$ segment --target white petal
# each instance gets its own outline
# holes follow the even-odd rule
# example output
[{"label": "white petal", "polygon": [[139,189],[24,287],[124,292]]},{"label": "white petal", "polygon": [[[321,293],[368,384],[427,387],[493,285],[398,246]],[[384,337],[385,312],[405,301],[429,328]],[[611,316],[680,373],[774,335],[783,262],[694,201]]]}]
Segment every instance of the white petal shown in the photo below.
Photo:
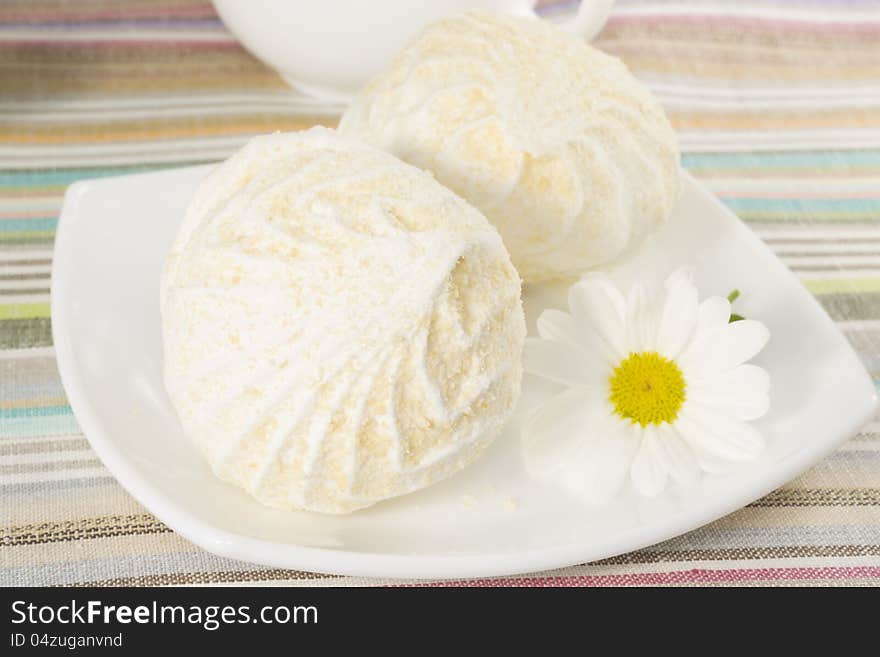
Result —
[{"label": "white petal", "polygon": [[718,474],[722,475],[727,474],[743,466],[740,462],[728,460],[718,457],[706,452],[695,452],[701,469],[705,472],[712,474]]},{"label": "white petal", "polygon": [[606,343],[588,326],[578,326],[571,314],[555,309],[546,309],[539,317],[536,323],[539,335],[543,338],[579,347],[596,363],[602,363],[609,365],[617,360]]},{"label": "white petal", "polygon": [[699,306],[695,338],[701,335],[707,335],[719,328],[721,328],[729,324],[731,309],[729,300],[723,297],[717,296],[706,298]]},{"label": "white petal", "polygon": [[597,381],[597,361],[592,359],[579,347],[566,343],[536,338],[526,338],[523,353],[523,368],[528,372],[567,385],[578,385]]},{"label": "white petal", "polygon": [[712,378],[700,380],[687,388],[687,398],[702,406],[707,406],[724,411],[741,420],[753,420],[764,416],[769,408],[769,389],[770,383],[769,374],[763,369],[753,364],[743,364]]},{"label": "white petal", "polygon": [[741,320],[726,325],[714,331],[704,339],[691,345],[682,355],[679,362],[687,377],[703,379],[726,372],[749,360],[762,350],[769,339],[769,331],[762,323],[754,320]]},{"label": "white petal", "polygon": [[554,340],[571,344],[577,344],[578,340],[577,336],[578,334],[576,325],[574,319],[570,314],[560,310],[554,309],[545,309],[538,318],[536,323],[538,333],[541,338]]},{"label": "white petal", "polygon": [[656,305],[659,294],[654,287],[646,283],[642,283],[632,286],[627,302],[626,317],[625,323],[627,339],[626,346],[630,351],[656,350],[656,342],[658,315]]},{"label": "white petal", "polygon": [[697,320],[690,341],[685,345],[680,354],[680,359],[685,357],[692,351],[701,349],[703,344],[716,332],[728,324],[730,316],[730,302],[725,298],[716,296],[707,298],[699,304],[697,312]]},{"label": "white petal", "polygon": [[658,425],[650,425],[644,429],[645,434],[638,452],[633,460],[631,475],[635,488],[644,495],[652,497],[663,491],[670,476],[678,483],[686,486],[691,485],[699,478],[700,466],[692,450],[682,439],[671,425],[665,423]]},{"label": "white petal", "polygon": [[668,478],[668,471],[666,466],[664,450],[655,425],[649,425],[643,429],[643,437],[632,463],[630,473],[634,486],[638,492],[649,497],[654,497],[665,489]]},{"label": "white petal", "polygon": [[691,485],[699,478],[700,466],[693,451],[672,426],[665,423],[658,426],[659,443],[663,448],[666,468],[671,476],[677,483],[687,486]]},{"label": "white petal", "polygon": [[697,289],[692,280],[692,271],[688,268],[682,268],[672,273],[665,283],[666,293],[657,332],[657,350],[663,355],[671,359],[675,359],[690,340],[696,328],[699,305]]},{"label": "white petal", "polygon": [[535,410],[522,427],[523,453],[527,470],[534,476],[545,477],[554,473],[570,461],[571,457],[577,452],[582,442],[591,440],[595,437],[590,431],[590,427],[595,424],[598,409],[595,400],[595,394],[587,388],[582,387],[570,389],[552,398]]},{"label": "white petal", "polygon": [[582,443],[579,450],[563,468],[561,482],[584,501],[590,504],[603,504],[615,496],[624,482],[641,439],[641,428],[609,415],[604,421],[598,424],[595,429],[597,435],[596,440]]},{"label": "white petal", "polygon": [[759,431],[751,425],[709,407],[703,407],[693,403],[686,402],[675,424],[677,430],[695,452],[702,465],[702,455],[724,460],[740,462],[753,460],[764,450],[765,441]]},{"label": "white petal", "polygon": [[618,358],[626,356],[624,323],[626,303],[622,295],[605,274],[588,274],[569,289],[569,304],[573,317],[580,328],[589,327],[601,338]]}]

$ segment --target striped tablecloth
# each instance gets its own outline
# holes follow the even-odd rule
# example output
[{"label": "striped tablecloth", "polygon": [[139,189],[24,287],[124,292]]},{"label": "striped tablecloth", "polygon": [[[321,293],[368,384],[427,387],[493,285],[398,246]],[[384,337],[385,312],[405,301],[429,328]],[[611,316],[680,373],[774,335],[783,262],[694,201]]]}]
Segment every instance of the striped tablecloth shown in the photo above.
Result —
[{"label": "striped tablecloth", "polygon": [[[49,291],[53,238],[64,189],[71,181],[221,159],[255,133],[335,122],[340,108],[301,99],[234,42],[206,2],[198,0],[4,0],[0,9],[0,585],[270,582],[340,585],[384,582],[270,569],[211,556],[170,531],[122,490],[90,449],[73,416],[58,377],[50,333]],[[841,327],[875,377],[880,370],[880,0],[658,1],[621,1],[597,45],[621,58],[659,95],[680,135],[684,166],[717,193],[797,273]],[[880,584],[880,424],[874,422],[832,456],[795,481],[735,514],[672,541],[602,562],[520,577],[460,582],[456,584],[581,585]],[[547,14],[567,10],[572,3],[543,3]]]}]

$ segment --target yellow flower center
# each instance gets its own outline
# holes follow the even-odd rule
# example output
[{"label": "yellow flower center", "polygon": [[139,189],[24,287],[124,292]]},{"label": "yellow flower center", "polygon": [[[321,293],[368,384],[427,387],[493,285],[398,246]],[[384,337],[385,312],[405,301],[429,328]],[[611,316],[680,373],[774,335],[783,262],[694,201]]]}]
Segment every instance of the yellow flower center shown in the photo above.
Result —
[{"label": "yellow flower center", "polygon": [[685,399],[685,381],[680,369],[675,362],[666,358],[655,352],[633,352],[615,368],[610,378],[610,399],[616,414],[644,427],[651,424],[671,423],[675,421]]}]

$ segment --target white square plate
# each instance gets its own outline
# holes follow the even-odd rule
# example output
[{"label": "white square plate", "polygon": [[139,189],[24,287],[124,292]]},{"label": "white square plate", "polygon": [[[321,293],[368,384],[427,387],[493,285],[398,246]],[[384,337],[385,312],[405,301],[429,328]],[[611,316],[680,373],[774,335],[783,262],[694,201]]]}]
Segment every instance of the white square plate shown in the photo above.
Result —
[{"label": "white square plate", "polygon": [[[737,218],[687,175],[684,194],[667,229],[612,274],[623,284],[642,277],[663,277],[677,265],[693,264],[702,296],[742,290],[736,311],[767,323],[773,337],[756,361],[772,373],[771,412],[758,423],[770,445],[760,459],[726,476],[706,476],[692,489],[672,488],[652,501],[627,491],[605,508],[588,508],[562,491],[529,479],[521,461],[519,425],[523,412],[552,391],[551,386],[527,375],[520,412],[479,462],[445,482],[346,517],[266,509],[237,489],[216,479],[182,431],[164,390],[158,294],[160,268],[193,191],[208,166],[76,183],[68,189],[57,235],[52,288],[53,331],[60,371],[72,408],[91,445],[122,485],[157,517],[186,538],[216,554],[272,566],[334,573],[394,577],[460,577],[511,574],[561,567],[623,553],[678,535],[740,508],[796,476],[857,431],[872,415],[876,402],[875,388],[856,356],[828,316],[797,280]],[[530,329],[541,308],[559,304],[559,289],[527,289],[525,300]]]}]

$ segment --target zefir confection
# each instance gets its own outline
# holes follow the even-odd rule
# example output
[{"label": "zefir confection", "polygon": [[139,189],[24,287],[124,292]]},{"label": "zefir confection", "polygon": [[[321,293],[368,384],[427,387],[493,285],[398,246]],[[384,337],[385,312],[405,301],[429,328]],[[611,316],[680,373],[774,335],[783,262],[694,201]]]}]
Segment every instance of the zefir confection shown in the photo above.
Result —
[{"label": "zefir confection", "polygon": [[306,132],[258,136],[212,173],[199,185],[165,265],[161,284],[166,386],[186,434],[197,444],[218,477],[239,486],[267,506],[343,514],[421,488],[452,475],[476,459],[502,428],[519,396],[525,326],[520,297],[521,282],[496,229],[477,210],[422,171],[389,155],[320,127]]},{"label": "zefir confection", "polygon": [[538,19],[474,12],[443,20],[429,26],[399,54],[395,61],[360,93],[342,119],[339,131],[366,141],[434,173],[438,180],[478,207],[499,230],[525,282],[573,278],[592,268],[613,262],[667,222],[680,191],[677,139],[659,103],[620,61],[586,44],[582,39]]}]

